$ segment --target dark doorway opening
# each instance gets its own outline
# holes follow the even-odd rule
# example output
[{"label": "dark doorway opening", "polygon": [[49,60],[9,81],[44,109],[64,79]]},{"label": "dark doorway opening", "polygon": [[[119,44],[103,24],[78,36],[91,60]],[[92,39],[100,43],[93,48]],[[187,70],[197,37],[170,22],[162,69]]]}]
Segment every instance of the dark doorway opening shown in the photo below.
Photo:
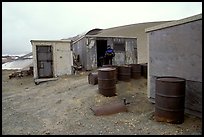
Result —
[{"label": "dark doorway opening", "polygon": [[53,76],[53,68],[52,63],[53,65],[52,54],[52,47],[50,46],[36,46],[37,58],[37,65],[38,77],[41,78],[52,78]]},{"label": "dark doorway opening", "polygon": [[105,55],[105,52],[107,48],[107,40],[96,40],[97,50],[97,67],[101,67],[103,65],[104,61],[104,59],[103,59]]}]

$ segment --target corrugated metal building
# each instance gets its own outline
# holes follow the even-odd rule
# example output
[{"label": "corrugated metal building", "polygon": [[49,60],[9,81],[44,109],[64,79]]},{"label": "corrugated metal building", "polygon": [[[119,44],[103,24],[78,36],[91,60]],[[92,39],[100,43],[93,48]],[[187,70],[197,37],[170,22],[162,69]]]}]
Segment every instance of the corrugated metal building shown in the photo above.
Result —
[{"label": "corrugated metal building", "polygon": [[185,104],[185,112],[201,117],[202,117],[202,13],[191,17],[172,22],[160,25],[146,29],[148,36],[149,59],[148,72],[148,97],[153,103],[155,100],[155,83],[157,77],[166,76],[171,76],[180,77],[186,79]]},{"label": "corrugated metal building", "polygon": [[147,35],[145,32],[145,28],[151,27],[157,25],[168,22],[170,21],[161,21],[159,22],[153,22],[134,24],[122,26],[106,29],[94,29],[86,33],[80,37],[72,43],[73,53],[79,55],[80,57],[80,61],[85,70],[91,70],[96,68],[100,66],[99,61],[100,56],[104,56],[107,45],[109,45],[115,50],[116,54],[113,60],[113,64],[116,65],[126,64],[137,63],[147,63]]},{"label": "corrugated metal building", "polygon": [[71,41],[69,40],[31,40],[33,56],[33,61],[34,79],[47,78],[51,78],[67,74],[72,74],[73,58],[71,47]]}]

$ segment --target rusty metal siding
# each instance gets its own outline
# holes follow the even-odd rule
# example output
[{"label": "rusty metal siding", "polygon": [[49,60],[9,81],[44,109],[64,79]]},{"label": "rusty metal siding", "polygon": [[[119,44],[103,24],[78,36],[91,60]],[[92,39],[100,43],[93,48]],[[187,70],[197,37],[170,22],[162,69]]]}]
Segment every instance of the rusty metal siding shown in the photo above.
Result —
[{"label": "rusty metal siding", "polygon": [[125,49],[125,51],[116,51],[116,55],[114,61],[115,61],[115,65],[131,64],[134,64],[132,63],[136,64],[137,62],[137,41],[136,39],[120,38],[113,38],[113,42],[117,41],[121,41],[119,42],[124,43]]},{"label": "rusty metal siding", "polygon": [[126,64],[137,64],[138,63],[137,60],[137,50],[136,39],[126,39]]},{"label": "rusty metal siding", "polygon": [[[91,38],[93,37],[84,37],[84,38],[73,44],[73,53],[81,55],[80,56],[80,60],[82,64],[82,66],[87,70],[97,69],[97,49],[96,40],[107,40],[107,45],[110,45],[115,51],[115,56],[113,59],[113,65],[119,65],[137,63],[137,39],[135,38],[122,38],[102,37],[104,38],[97,37]],[[124,51],[114,49],[114,44],[118,44],[116,43],[120,43],[124,44]]]},{"label": "rusty metal siding", "polygon": [[86,48],[86,38],[85,37],[83,38],[77,42],[73,44],[72,45],[73,50],[73,54],[79,55],[80,61],[83,67],[87,65],[86,56],[86,51],[87,53]]},{"label": "rusty metal siding", "polygon": [[89,70],[96,69],[97,67],[97,56],[96,43],[95,39],[86,39],[88,40],[87,51],[87,62],[86,69]]}]

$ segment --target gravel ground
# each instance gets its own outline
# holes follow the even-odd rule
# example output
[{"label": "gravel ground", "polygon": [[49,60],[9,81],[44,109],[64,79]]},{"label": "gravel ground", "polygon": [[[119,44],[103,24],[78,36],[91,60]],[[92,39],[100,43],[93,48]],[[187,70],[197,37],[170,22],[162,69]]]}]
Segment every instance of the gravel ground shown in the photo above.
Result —
[{"label": "gravel ground", "polygon": [[[129,82],[125,82],[119,81],[116,85],[117,96],[111,97],[105,97],[98,92],[98,85],[92,85],[88,84],[88,72],[83,72],[76,75],[58,77],[58,80],[41,83],[38,85],[34,85],[33,77],[29,76],[21,78],[8,79],[8,75],[12,72],[8,71],[2,71],[2,135],[25,135],[29,134],[34,135],[42,135],[46,134],[57,135],[102,135],[202,135],[202,119],[186,114],[184,118],[184,123],[180,124],[173,124],[155,121],[154,116],[154,104],[149,102],[147,96],[147,79],[143,78],[137,79],[133,79]],[[95,116],[90,107],[111,103],[115,101],[122,101],[125,97],[130,104],[128,106],[128,112],[121,112],[116,114],[100,116]]]}]

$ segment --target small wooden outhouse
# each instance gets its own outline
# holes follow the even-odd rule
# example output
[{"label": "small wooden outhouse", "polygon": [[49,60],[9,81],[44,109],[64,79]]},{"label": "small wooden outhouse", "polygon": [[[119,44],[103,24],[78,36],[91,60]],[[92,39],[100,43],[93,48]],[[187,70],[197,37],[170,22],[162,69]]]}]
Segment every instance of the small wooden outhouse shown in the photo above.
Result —
[{"label": "small wooden outhouse", "polygon": [[52,78],[67,74],[72,74],[73,59],[71,45],[71,41],[69,40],[31,40],[33,56],[33,63],[34,79],[48,78]]}]

